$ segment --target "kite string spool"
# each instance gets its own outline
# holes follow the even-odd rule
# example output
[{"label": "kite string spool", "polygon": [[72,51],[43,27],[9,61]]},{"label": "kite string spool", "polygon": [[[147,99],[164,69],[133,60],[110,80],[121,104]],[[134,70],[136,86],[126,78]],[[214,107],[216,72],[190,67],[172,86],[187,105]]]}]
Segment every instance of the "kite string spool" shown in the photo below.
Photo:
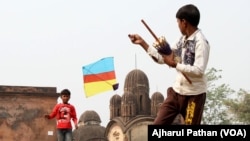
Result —
[{"label": "kite string spool", "polygon": [[[160,43],[159,39],[158,38],[151,29],[146,23],[143,19],[141,21],[148,30],[158,43]],[[182,74],[191,85],[192,83],[192,81],[185,75],[187,74],[185,74],[182,72],[181,71]]]}]

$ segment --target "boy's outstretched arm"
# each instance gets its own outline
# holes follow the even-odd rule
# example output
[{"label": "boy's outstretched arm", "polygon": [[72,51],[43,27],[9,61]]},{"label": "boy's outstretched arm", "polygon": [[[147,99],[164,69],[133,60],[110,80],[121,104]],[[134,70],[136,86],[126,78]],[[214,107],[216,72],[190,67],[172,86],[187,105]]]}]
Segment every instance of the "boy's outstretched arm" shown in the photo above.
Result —
[{"label": "boy's outstretched arm", "polygon": [[147,53],[147,49],[149,48],[149,45],[147,43],[140,35],[136,34],[129,34],[128,36],[132,43],[134,44],[141,45],[139,46],[143,47],[143,48]]}]

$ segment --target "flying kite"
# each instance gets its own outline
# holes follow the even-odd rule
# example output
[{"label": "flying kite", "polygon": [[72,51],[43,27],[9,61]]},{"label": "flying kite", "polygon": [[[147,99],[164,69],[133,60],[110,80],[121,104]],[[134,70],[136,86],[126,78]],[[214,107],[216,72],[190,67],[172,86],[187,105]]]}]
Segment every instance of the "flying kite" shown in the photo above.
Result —
[{"label": "flying kite", "polygon": [[83,85],[86,97],[94,96],[95,95],[100,93],[109,91],[113,90],[117,90],[119,85],[117,82],[116,77],[114,66],[114,58],[112,57],[105,57],[107,58],[103,58],[93,63],[86,65],[82,67],[83,77]]}]

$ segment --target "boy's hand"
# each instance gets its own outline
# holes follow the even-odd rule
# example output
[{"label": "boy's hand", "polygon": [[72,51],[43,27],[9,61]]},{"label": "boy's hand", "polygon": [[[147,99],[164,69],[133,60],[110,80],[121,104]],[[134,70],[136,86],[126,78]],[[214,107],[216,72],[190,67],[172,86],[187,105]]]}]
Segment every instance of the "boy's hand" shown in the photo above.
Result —
[{"label": "boy's hand", "polygon": [[162,55],[164,59],[164,61],[167,65],[171,67],[176,68],[177,63],[175,62],[174,57],[174,53],[173,52],[169,55]]},{"label": "boy's hand", "polygon": [[139,44],[139,45],[143,43],[144,42],[146,42],[141,38],[142,37],[137,34],[129,34],[128,36],[133,44]]},{"label": "boy's hand", "polygon": [[140,35],[136,34],[129,34],[128,36],[132,43],[135,44],[139,45],[144,48],[144,49],[146,52],[149,46],[148,45],[145,41]]},{"label": "boy's hand", "polygon": [[50,116],[47,114],[43,116],[46,118],[49,119]]}]

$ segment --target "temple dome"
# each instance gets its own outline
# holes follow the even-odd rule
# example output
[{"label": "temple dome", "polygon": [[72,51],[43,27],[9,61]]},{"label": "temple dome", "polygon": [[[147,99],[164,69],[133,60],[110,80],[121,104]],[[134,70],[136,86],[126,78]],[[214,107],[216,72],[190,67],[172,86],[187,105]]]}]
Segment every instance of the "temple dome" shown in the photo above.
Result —
[{"label": "temple dome", "polygon": [[138,87],[143,87],[147,90],[144,91],[149,91],[149,82],[146,74],[142,71],[138,69],[133,69],[135,70],[130,71],[127,75],[125,79],[124,90],[124,92],[129,91],[133,93],[133,89],[134,90]]},{"label": "temple dome", "polygon": [[93,124],[100,124],[101,122],[100,117],[96,111],[90,110],[85,111],[81,116],[80,116],[78,124],[79,123],[80,125]]}]

